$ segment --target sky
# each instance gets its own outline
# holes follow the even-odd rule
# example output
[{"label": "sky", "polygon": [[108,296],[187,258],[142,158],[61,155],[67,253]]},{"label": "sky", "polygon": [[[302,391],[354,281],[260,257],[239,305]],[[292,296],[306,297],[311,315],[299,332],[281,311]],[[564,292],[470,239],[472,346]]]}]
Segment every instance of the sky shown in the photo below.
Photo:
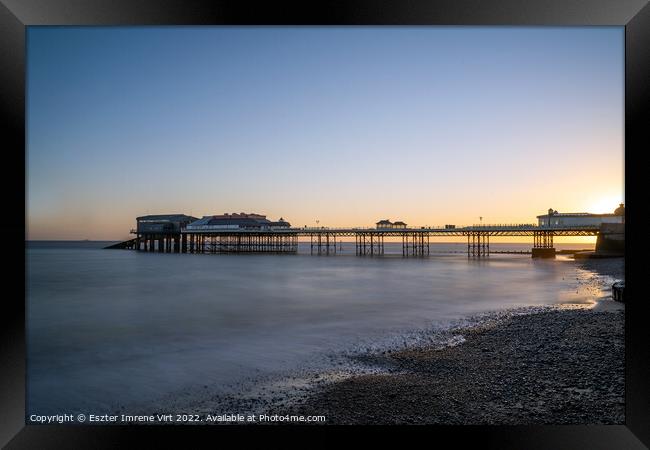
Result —
[{"label": "sky", "polygon": [[532,223],[550,207],[561,212],[612,212],[624,198],[624,27],[27,27],[27,239],[126,240],[139,214],[185,213],[198,217],[227,212],[256,212],[275,220],[281,217],[296,226],[371,226],[380,219],[403,220],[411,226],[486,223]]}]

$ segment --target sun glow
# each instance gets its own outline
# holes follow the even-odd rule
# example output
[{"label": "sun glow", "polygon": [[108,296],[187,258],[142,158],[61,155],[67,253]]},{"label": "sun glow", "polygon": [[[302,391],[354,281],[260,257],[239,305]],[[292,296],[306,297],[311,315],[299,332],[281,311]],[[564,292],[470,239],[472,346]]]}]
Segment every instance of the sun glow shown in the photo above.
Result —
[{"label": "sun glow", "polygon": [[589,204],[588,208],[585,212],[597,214],[606,213],[613,213],[620,203],[623,203],[623,199],[621,195],[609,195],[597,198],[596,198]]}]

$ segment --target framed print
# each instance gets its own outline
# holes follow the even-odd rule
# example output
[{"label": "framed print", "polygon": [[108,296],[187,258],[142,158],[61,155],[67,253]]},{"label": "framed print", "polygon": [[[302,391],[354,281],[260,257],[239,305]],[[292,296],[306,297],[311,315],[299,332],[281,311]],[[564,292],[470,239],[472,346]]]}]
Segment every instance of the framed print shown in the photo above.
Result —
[{"label": "framed print", "polygon": [[427,2],[294,5],[277,3],[253,7],[232,2],[2,2],[2,106],[8,159],[3,182],[9,203],[5,244],[24,265],[8,259],[3,333],[2,442],[7,448],[124,447],[135,437],[180,431],[185,438],[213,433],[325,432],[334,428],[423,432],[496,448],[645,448],[648,444],[648,354],[640,287],[645,265],[640,257],[641,187],[648,93],[648,37],[650,10],[646,2]]}]

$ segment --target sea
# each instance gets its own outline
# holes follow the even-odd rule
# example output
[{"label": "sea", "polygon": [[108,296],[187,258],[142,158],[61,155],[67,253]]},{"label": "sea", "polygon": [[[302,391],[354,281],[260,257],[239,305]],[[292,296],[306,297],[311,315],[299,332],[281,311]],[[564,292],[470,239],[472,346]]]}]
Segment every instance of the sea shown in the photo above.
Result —
[{"label": "sea", "polygon": [[[162,399],[195,389],[228,390],[244,379],[287,373],[309,365],[327,365],[328,355],[350,351],[374,343],[390,342],[420,330],[441,329],[467,317],[515,308],[572,303],[591,304],[608,294],[605,290],[581,289],[582,281],[594,275],[566,255],[552,260],[530,258],[530,254],[494,254],[481,258],[467,258],[465,243],[432,243],[429,257],[401,257],[401,243],[386,243],[383,256],[356,256],[353,243],[341,243],[335,254],[310,254],[310,243],[300,243],[298,254],[167,254],[103,249],[112,242],[82,241],[29,241],[26,246],[27,414],[101,414],[159,405]],[[492,251],[530,251],[531,244],[491,244]],[[556,244],[557,249],[593,249],[593,244]]]}]

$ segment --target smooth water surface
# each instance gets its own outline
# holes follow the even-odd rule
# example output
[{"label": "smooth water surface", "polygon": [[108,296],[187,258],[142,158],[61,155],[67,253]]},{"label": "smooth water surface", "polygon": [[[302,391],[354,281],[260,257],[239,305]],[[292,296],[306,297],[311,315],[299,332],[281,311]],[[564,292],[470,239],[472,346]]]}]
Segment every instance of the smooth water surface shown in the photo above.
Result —
[{"label": "smooth water surface", "polygon": [[[299,254],[289,255],[214,255],[164,254],[101,249],[101,243],[31,243],[27,250],[28,409],[31,414],[114,412],[117,405],[144,404],[193,386],[230,384],[245,376],[288,370],[315,356],[351,347],[361,340],[380,339],[388,334],[439,325],[473,314],[521,306],[593,301],[595,293],[575,291],[577,280],[587,275],[571,259],[534,260],[528,255],[494,255],[481,259],[469,259],[463,254],[435,254],[437,250],[463,250],[463,244],[433,244],[430,258],[401,258],[401,244],[389,244],[386,257],[358,257],[353,254],[355,244],[343,243],[343,251],[334,256],[309,255],[309,244],[301,245]],[[531,245],[492,244],[493,248],[527,250]]]}]

